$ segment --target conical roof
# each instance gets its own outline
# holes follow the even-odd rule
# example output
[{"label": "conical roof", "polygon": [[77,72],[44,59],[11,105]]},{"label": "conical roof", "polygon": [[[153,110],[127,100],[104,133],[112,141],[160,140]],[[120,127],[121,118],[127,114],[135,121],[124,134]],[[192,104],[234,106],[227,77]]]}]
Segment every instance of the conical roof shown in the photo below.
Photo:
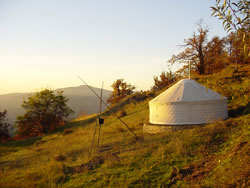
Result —
[{"label": "conical roof", "polygon": [[205,101],[209,101],[227,99],[227,98],[218,93],[215,92],[198,83],[194,80],[190,79],[182,79],[174,85],[150,101],[149,103],[163,103],[161,104],[167,103],[184,102]]}]

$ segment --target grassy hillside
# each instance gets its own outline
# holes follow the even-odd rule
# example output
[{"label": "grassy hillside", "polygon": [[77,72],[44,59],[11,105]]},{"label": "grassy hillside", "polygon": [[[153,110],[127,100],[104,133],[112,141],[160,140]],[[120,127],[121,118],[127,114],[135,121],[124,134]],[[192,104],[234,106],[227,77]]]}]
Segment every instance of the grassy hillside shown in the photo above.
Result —
[{"label": "grassy hillside", "polygon": [[73,122],[49,135],[18,142],[13,141],[0,145],[0,187],[128,187],[212,187],[250,187],[250,139],[249,135],[250,131],[249,98],[250,66],[243,66],[236,73],[233,67],[229,67],[222,72],[215,75],[195,78],[199,82],[229,97],[229,107],[230,117],[226,120],[221,120],[205,126],[198,126],[192,129],[173,132],[168,132],[155,135],[143,134],[142,129],[143,123],[148,121],[148,102],[153,95],[145,93],[135,95],[123,101],[112,109],[120,114],[119,109],[125,109],[127,115],[122,118],[140,138],[137,142],[133,135],[108,111],[104,114],[105,122],[101,129],[100,152],[97,152],[97,140],[95,140],[93,151],[89,158],[89,153],[96,123],[94,116],[86,119],[78,119]]}]

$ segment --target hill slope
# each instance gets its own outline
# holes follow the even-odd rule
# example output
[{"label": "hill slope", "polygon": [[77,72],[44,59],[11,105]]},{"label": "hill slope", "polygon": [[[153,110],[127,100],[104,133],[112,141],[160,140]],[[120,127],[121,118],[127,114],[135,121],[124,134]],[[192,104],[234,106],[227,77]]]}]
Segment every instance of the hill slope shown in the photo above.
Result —
[{"label": "hill slope", "polygon": [[[86,85],[80,85],[82,86],[56,89],[56,91],[64,91],[64,95],[68,97],[69,99],[68,106],[75,112],[73,116],[71,117],[76,117],[80,115],[87,114],[97,113],[99,110],[99,101],[95,95],[90,90]],[[23,100],[27,100],[28,97],[32,96],[32,93],[11,93],[13,94],[8,94],[0,95],[0,110],[2,110],[6,109],[8,112],[8,118],[10,122],[14,122],[15,121],[17,116],[21,115],[25,112],[21,106]],[[103,91],[103,100],[107,100],[112,91],[104,90]],[[101,89],[93,87],[92,88],[95,92],[99,94]],[[104,106],[102,110],[105,110]]]},{"label": "hill slope", "polygon": [[[112,111],[118,111],[122,108],[128,114],[122,118],[140,138],[137,142],[133,136],[108,110],[104,115],[105,123],[101,128],[100,152],[97,152],[97,139],[95,139],[93,150],[89,158],[92,139],[95,131],[95,118],[72,122],[65,127],[45,136],[23,141],[0,144],[0,187],[128,187],[250,187],[250,162],[249,158],[250,150],[250,140],[249,133],[250,129],[249,100],[249,65],[241,68],[236,73],[232,67],[214,76],[196,77],[195,79],[206,85],[210,85],[212,89],[219,90],[229,98],[230,117],[226,120],[190,129],[153,135],[143,134],[142,129],[143,123],[148,121],[148,94],[136,94],[118,104]],[[216,85],[220,79],[220,86]]]}]

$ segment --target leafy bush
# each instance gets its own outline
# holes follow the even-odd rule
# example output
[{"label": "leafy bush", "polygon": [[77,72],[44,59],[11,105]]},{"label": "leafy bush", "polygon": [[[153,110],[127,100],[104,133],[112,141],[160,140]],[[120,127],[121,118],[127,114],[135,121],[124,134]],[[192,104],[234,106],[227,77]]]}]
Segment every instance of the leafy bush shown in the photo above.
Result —
[{"label": "leafy bush", "polygon": [[69,100],[61,94],[63,93],[58,91],[56,95],[53,90],[46,89],[36,93],[34,96],[28,98],[28,100],[23,102],[22,107],[26,109],[26,113],[22,116],[19,116],[16,123],[18,128],[18,132],[17,137],[20,138],[33,136],[40,135],[45,133],[46,134],[51,131],[60,126],[64,125],[64,118],[68,117],[73,111],[65,104]]}]

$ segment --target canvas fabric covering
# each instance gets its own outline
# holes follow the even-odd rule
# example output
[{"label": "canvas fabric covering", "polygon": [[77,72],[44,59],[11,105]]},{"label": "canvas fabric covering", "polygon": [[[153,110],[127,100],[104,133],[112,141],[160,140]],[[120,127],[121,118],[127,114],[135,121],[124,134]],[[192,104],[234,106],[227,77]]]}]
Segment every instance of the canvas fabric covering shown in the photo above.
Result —
[{"label": "canvas fabric covering", "polygon": [[174,85],[149,102],[150,114],[150,123],[154,124],[169,125],[177,125],[198,124],[202,124],[212,122],[219,119],[224,119],[228,117],[227,106],[227,98],[207,88],[193,80],[189,79],[183,79],[178,82]]}]

